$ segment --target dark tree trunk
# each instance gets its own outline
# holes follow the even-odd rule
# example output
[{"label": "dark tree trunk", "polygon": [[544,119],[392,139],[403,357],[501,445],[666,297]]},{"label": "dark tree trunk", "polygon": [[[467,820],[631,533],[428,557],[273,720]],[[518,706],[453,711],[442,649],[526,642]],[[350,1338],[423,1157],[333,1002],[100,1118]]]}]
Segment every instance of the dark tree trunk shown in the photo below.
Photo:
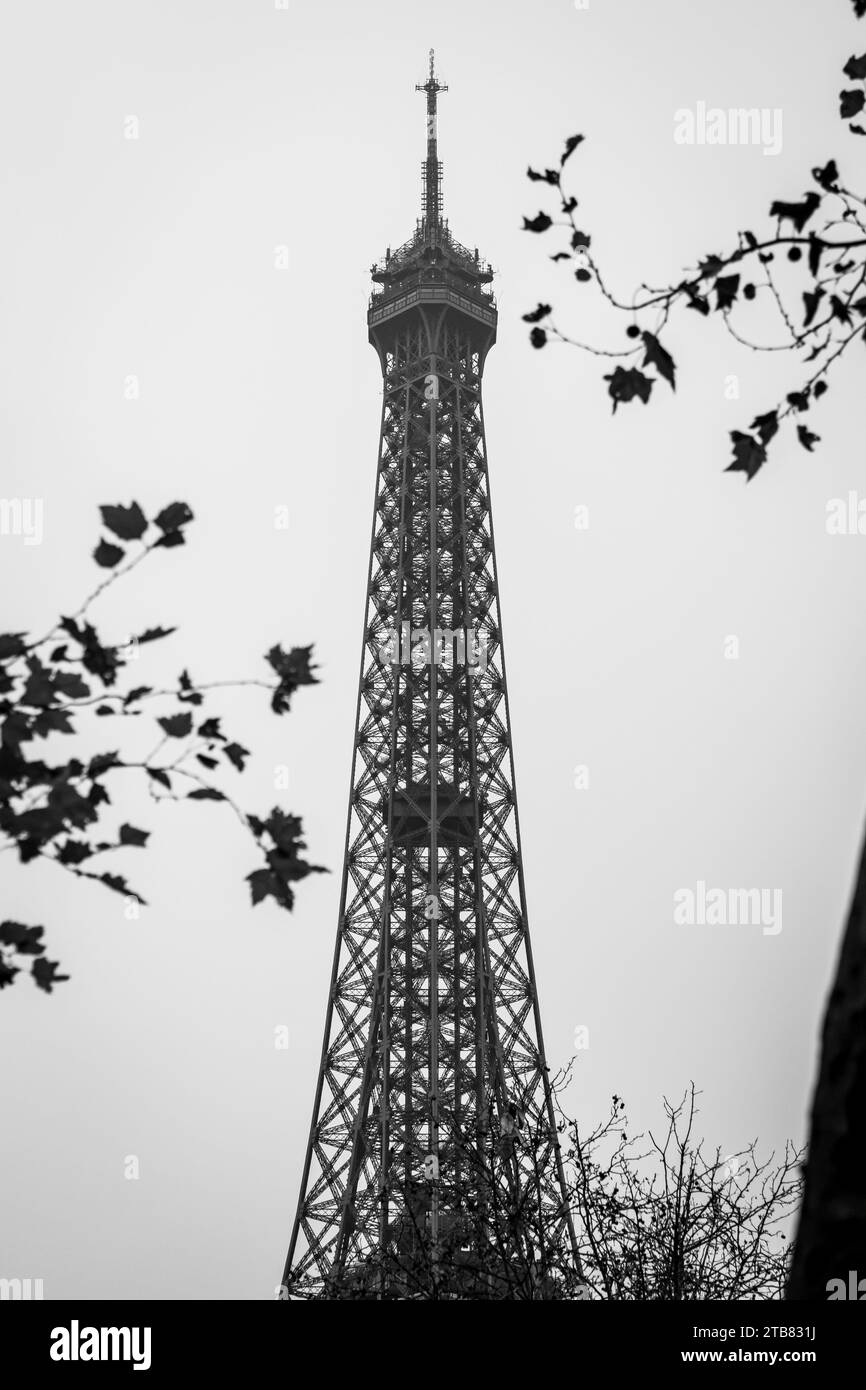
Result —
[{"label": "dark tree trunk", "polygon": [[857,1271],[857,1278],[866,1278],[866,849],[864,845],[835,977],[826,1008],[818,1073],[812,1104],[804,1196],[786,1298],[826,1301],[830,1279],[848,1280],[849,1271]]}]

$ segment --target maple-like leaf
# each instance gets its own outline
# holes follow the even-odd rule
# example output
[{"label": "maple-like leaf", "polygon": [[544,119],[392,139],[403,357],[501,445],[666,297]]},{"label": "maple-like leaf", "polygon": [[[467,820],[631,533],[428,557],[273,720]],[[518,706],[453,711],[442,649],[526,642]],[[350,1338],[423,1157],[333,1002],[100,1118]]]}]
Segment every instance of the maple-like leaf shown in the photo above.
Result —
[{"label": "maple-like leaf", "polygon": [[127,507],[122,505],[104,505],[99,508],[104,525],[119,539],[127,541],[140,539],[146,530],[148,522],[138,503],[134,502]]},{"label": "maple-like leaf", "polygon": [[267,660],[279,678],[279,683],[272,697],[271,706],[273,711],[278,714],[286,713],[290,706],[290,698],[301,685],[319,683],[313,672],[315,668],[311,661],[313,646],[293,647],[287,654],[279,644],[271,648],[266,655]]},{"label": "maple-like leaf", "polygon": [[613,401],[613,413],[620,403],[626,403],[637,397],[644,403],[649,402],[653,381],[636,368],[625,368],[617,365],[613,373],[605,375],[604,379],[609,382],[608,392]]},{"label": "maple-like leaf", "polygon": [[748,482],[753,478],[766,460],[766,450],[763,444],[759,443],[753,436],[739,431],[732,431],[730,437],[734,447],[734,460],[725,471],[742,471],[746,473]]},{"label": "maple-like leaf", "polygon": [[645,354],[643,362],[644,367],[651,365],[655,367],[661,377],[668,381],[672,388],[675,389],[675,365],[674,360],[654,335],[645,330],[641,335],[645,350]]}]

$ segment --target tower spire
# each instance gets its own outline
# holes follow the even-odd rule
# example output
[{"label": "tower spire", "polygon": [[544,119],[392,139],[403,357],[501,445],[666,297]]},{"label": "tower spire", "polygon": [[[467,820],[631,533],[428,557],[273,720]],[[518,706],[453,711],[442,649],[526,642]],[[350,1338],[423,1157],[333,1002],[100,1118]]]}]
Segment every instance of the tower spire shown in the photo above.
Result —
[{"label": "tower spire", "polygon": [[427,155],[423,168],[423,184],[422,213],[426,229],[430,232],[441,224],[442,200],[442,165],[438,158],[437,139],[437,98],[439,93],[448,90],[447,84],[441,83],[435,75],[434,51],[431,47],[429,51],[429,71],[427,81],[423,84],[416,84],[415,90],[427,93]]}]

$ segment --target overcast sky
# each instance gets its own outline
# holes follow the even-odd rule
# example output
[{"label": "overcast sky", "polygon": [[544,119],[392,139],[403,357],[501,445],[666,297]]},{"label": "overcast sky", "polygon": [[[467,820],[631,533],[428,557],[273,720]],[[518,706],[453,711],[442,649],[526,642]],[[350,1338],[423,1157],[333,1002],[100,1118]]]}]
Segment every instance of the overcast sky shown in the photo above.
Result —
[{"label": "overcast sky", "polygon": [[[1,629],[42,629],[92,588],[99,503],[139,501],[149,512],[180,497],[196,512],[187,547],[158,554],[94,610],[109,640],[161,622],[180,632],[140,658],[141,684],[171,679],[186,665],[197,681],[267,674],[260,658],[272,642],[316,644],[323,684],[299,693],[287,720],[270,715],[264,691],[242,690],[216,702],[231,732],[254,753],[237,795],[257,813],[278,802],[304,817],[312,858],[333,870],[300,886],[295,914],[249,904],[244,875],[258,865],[252,845],[224,806],[153,806],[130,774],[116,792],[116,816],[153,830],[149,847],[114,859],[152,905],[131,923],[119,898],[52,868],[2,860],[2,916],[45,925],[49,951],[73,977],[48,998],[23,979],[0,998],[4,1066],[2,1276],[44,1278],[45,1297],[269,1298],[280,1281],[314,1092],[336,922],[379,420],[380,372],[364,324],[371,263],[411,234],[419,207],[428,47],[451,90],[439,101],[445,206],[455,236],[493,261],[501,327],[485,371],[485,408],[530,921],[549,1060],[564,1064],[585,1027],[570,1106],[586,1125],[604,1117],[611,1092],[625,1096],[636,1132],[693,1079],[702,1091],[701,1133],[728,1154],[757,1136],[766,1150],[804,1137],[819,1022],[857,856],[866,802],[866,647],[862,641],[866,538],[825,533],[826,503],[862,485],[862,395],[845,365],[812,424],[824,441],[813,456],[781,434],[755,482],[726,474],[727,434],[773,404],[793,365],[739,350],[717,322],[683,314],[666,334],[680,368],[677,393],[610,413],[600,361],[563,347],[533,352],[519,315],[555,295],[562,326],[605,346],[620,346],[623,326],[545,258],[554,246],[519,229],[545,202],[525,167],[555,163],[567,134],[587,136],[571,163],[581,216],[612,285],[626,297],[642,279],[659,284],[764,220],[771,197],[800,197],[813,166],[833,156],[853,173],[860,150],[836,117],[841,65],[864,41],[844,1],[731,0],[722,8],[685,0],[471,0],[331,0],[181,0],[6,6],[0,70],[0,402],[2,495],[44,499],[43,544],[0,536]],[[782,930],[674,924],[674,893],[697,885],[781,891]],[[782,111],[782,149],[677,144],[674,112],[698,105]],[[133,753],[153,745],[153,723],[99,734]],[[588,507],[589,529],[574,528],[575,507]]]}]

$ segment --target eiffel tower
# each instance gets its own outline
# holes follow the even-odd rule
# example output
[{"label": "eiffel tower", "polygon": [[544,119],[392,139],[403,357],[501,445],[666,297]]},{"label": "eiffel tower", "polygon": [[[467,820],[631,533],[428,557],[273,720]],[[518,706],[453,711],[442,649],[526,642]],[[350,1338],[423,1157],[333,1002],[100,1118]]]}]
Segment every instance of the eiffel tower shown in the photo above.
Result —
[{"label": "eiffel tower", "polygon": [[529,937],[504,659],[481,392],[483,368],[498,329],[490,266],[452,236],[442,210],[442,167],[437,150],[437,98],[447,88],[435,76],[433,50],[426,82],[427,142],[421,214],[412,237],[374,268],[367,328],[383,374],[383,402],[341,898],[319,1073],[297,1211],[281,1288],[285,1297],[366,1298],[547,1298],[559,1296],[565,1266],[577,1267]]}]

